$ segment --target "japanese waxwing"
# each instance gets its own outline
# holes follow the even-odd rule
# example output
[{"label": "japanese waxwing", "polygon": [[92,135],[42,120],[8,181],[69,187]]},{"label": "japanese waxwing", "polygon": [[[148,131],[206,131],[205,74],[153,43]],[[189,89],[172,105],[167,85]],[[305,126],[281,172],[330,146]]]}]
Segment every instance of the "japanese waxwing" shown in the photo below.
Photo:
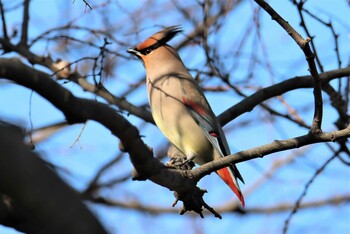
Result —
[{"label": "japanese waxwing", "polygon": [[[176,50],[166,43],[183,30],[176,26],[170,26],[156,33],[134,48],[127,51],[135,55],[142,60],[146,71],[146,78],[148,97],[151,109],[152,115],[156,124],[169,141],[180,151],[186,156],[187,161],[191,160],[200,165],[220,158],[230,154],[228,144],[221,126],[211,108],[200,87],[190,74],[183,63]],[[230,166],[216,171],[221,178],[233,191],[238,197],[241,203],[244,208],[244,198],[240,190],[237,179],[239,179],[244,183],[243,179],[235,165]]]}]

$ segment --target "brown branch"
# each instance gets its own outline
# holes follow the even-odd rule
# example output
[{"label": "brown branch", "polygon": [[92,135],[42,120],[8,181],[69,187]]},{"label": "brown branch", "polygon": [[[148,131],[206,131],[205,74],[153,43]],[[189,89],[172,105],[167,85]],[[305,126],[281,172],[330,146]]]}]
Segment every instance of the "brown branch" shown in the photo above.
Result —
[{"label": "brown branch", "polygon": [[6,22],[5,13],[2,1],[0,1],[0,11],[2,23],[3,31],[3,35],[4,39],[8,41],[9,39],[7,31],[7,26]]},{"label": "brown branch", "polygon": [[[123,208],[124,209],[135,210],[146,213],[153,214],[172,214],[177,213],[177,209],[148,205],[144,205],[138,202],[129,202],[106,199],[101,197],[92,198],[90,196],[87,200],[95,203],[110,206]],[[262,215],[280,213],[290,211],[292,210],[295,204],[284,202],[286,203],[281,203],[268,207],[247,207],[243,210],[239,209],[237,204],[228,206],[226,205],[215,208],[218,213],[232,213],[234,212],[246,215],[249,214],[260,214]],[[330,205],[335,205],[346,204],[350,203],[350,195],[345,195],[343,196],[338,196],[326,199],[319,200],[313,201],[305,202],[300,205],[299,209],[311,209],[318,208]]]},{"label": "brown branch", "polygon": [[[301,19],[301,25],[304,29],[308,37],[311,37],[304,18],[302,12],[304,12],[318,22],[329,28],[334,39],[335,49],[334,47],[336,57],[338,64],[338,68],[341,68],[342,61],[341,61],[339,49],[339,44],[338,40],[339,36],[336,32],[332,24],[332,21],[326,22],[316,15],[312,13],[303,7],[305,2],[301,1],[299,3],[295,0],[290,1],[298,7],[299,14]],[[346,101],[342,100],[341,91],[341,83],[339,80],[338,87],[338,92],[329,84],[323,85],[323,89],[331,98],[332,104],[338,112],[340,116],[337,122],[337,126],[346,126],[349,122],[349,118],[346,113],[345,115],[343,114],[347,112],[347,106]],[[315,46],[312,40],[311,43],[316,59],[321,71],[323,72],[323,68],[318,58]],[[340,130],[343,127],[339,127]]]},{"label": "brown branch", "polygon": [[21,34],[21,38],[19,44],[20,45],[27,47],[28,39],[28,34],[29,16],[29,4],[30,0],[24,0],[23,7],[23,16],[22,23]]},{"label": "brown branch", "polygon": [[69,78],[79,85],[83,90],[88,91],[97,95],[105,99],[108,103],[113,104],[126,111],[142,119],[147,122],[155,124],[152,116],[150,112],[146,109],[145,108],[136,106],[129,102],[124,98],[120,98],[112,94],[106,89],[102,87],[100,88],[95,85],[94,85],[89,82],[78,73],[73,73]]},{"label": "brown branch", "polygon": [[307,145],[324,142],[335,142],[344,138],[350,138],[350,125],[345,129],[337,131],[326,133],[313,134],[309,134],[285,140],[276,140],[272,143],[250,149],[232,154],[218,160],[213,161],[205,164],[198,168],[192,169],[193,177],[199,180],[200,179],[208,174],[208,172],[212,172],[229,165],[233,163],[237,163],[257,158],[261,158],[267,155],[278,152],[301,147]]},{"label": "brown branch", "polygon": [[263,8],[272,18],[274,20],[290,35],[299,46],[302,50],[308,63],[310,73],[313,78],[314,84],[314,116],[310,131],[311,133],[316,134],[322,131],[321,129],[323,110],[323,105],[320,79],[314,59],[316,59],[308,43],[312,40],[309,38],[305,39],[286,21],[264,0],[255,0],[255,2]]},{"label": "brown branch", "polygon": [[[116,43],[121,44],[121,43],[114,38],[110,31],[105,31],[102,29],[95,29],[87,27],[76,25],[74,25],[75,21],[76,20],[71,20],[64,25],[53,27],[45,31],[33,38],[29,44],[29,47],[31,47],[36,43],[42,40],[47,39],[52,39],[52,40],[56,39],[60,39],[60,37],[49,37],[48,35],[52,34],[55,32],[63,32],[68,30],[85,31],[97,37],[102,36],[108,37],[108,38],[112,40]],[[86,40],[84,44],[94,47],[96,45]],[[68,38],[63,38],[66,39],[70,39]]]},{"label": "brown branch", "polygon": [[261,171],[261,175],[256,181],[251,183],[249,187],[244,191],[244,195],[247,196],[254,193],[255,191],[267,182],[271,180],[274,181],[280,181],[284,179],[277,177],[276,175],[278,170],[280,170],[287,166],[288,166],[294,162],[296,161],[294,160],[304,154],[308,147],[301,148],[303,149],[293,151],[287,156],[285,156],[280,159],[274,160],[272,164],[268,167],[266,167]]},{"label": "brown branch", "polygon": [[46,140],[58,131],[68,126],[68,123],[63,121],[64,122],[57,122],[59,123],[52,124],[38,128],[34,129],[31,129],[28,133],[27,131],[26,136],[30,138],[30,141],[25,143],[34,145],[36,144]]},{"label": "brown branch", "polygon": [[[85,90],[89,91],[98,95],[108,101],[109,103],[114,104],[123,110],[125,110],[134,115],[139,117],[148,122],[154,123],[151,113],[144,108],[136,106],[129,102],[124,98],[120,98],[111,94],[108,90],[98,87],[90,83],[77,72],[73,72],[68,78],[81,86]],[[24,57],[32,64],[39,64],[51,70],[56,74],[59,75],[61,71],[80,61],[84,59],[96,59],[89,57],[80,59],[72,63],[69,63],[66,67],[58,68],[56,63],[53,62],[50,58],[38,56],[30,51],[27,47],[24,47],[20,45],[14,45],[0,37],[0,42],[6,50],[7,51],[12,51],[16,52]]]},{"label": "brown branch", "polygon": [[94,10],[93,9],[89,3],[85,0],[82,1],[86,4],[87,8],[88,6],[90,10]]},{"label": "brown branch", "polygon": [[[304,122],[295,118],[293,118],[289,115],[287,114],[283,114],[265,104],[261,102],[258,103],[264,110],[268,112],[272,115],[284,118],[289,120],[301,126],[309,128]],[[229,80],[221,77],[221,79],[239,95],[242,97],[244,97],[243,101],[247,99],[249,97],[243,93],[240,89],[230,83]],[[280,96],[279,94],[277,97]]]},{"label": "brown branch", "polygon": [[[103,229],[101,225],[82,202],[78,195],[69,187],[55,174],[44,163],[35,153],[31,152],[27,146],[23,144],[23,136],[20,129],[1,123],[0,124],[0,150],[1,148],[0,161],[0,197],[1,208],[0,223],[9,226],[26,233],[106,233]],[[1,196],[2,194],[6,194],[6,196]]]},{"label": "brown branch", "polygon": [[348,109],[347,105],[341,94],[336,91],[329,83],[325,83],[327,84],[323,85],[323,91],[325,91],[328,95],[330,97],[331,105],[335,108],[338,113],[339,117],[337,121],[336,122],[336,126],[340,129],[344,128],[348,125],[350,121],[350,117],[348,113],[347,114]]},{"label": "brown branch", "polygon": [[84,123],[83,124],[83,125],[80,131],[80,132],[70,147],[71,148],[73,148],[77,142],[80,146],[80,149],[82,149],[82,146],[80,144],[80,139],[88,122],[88,120]]},{"label": "brown branch", "polygon": [[[219,22],[221,18],[222,18],[228,14],[229,12],[233,12],[234,9],[238,9],[238,8],[243,1],[241,0],[232,1],[230,0],[231,1],[226,1],[221,4],[219,9],[216,13],[216,14],[208,16],[204,22],[208,25],[212,25],[216,22]],[[203,21],[195,25],[196,26],[193,30],[193,31],[186,35],[186,38],[179,43],[174,49],[178,50],[182,48],[190,43],[194,41],[195,38],[202,35],[205,29],[205,25]]]},{"label": "brown branch", "polygon": [[[255,107],[264,101],[270,98],[281,95],[289,91],[302,88],[309,88],[313,87],[313,82],[310,76],[303,76],[289,79],[274,85],[264,88],[251,95],[235,105],[231,107],[218,116],[220,123],[224,125],[246,112],[251,111]],[[345,68],[333,70],[320,74],[320,78],[322,83],[327,83],[333,79],[349,76],[350,74],[350,67]]]},{"label": "brown branch", "polygon": [[[331,198],[318,201],[313,201],[307,202],[300,204],[300,208],[303,209],[313,208],[322,207],[328,205],[337,205],[350,203],[350,198],[349,194],[344,196],[338,197],[333,197]],[[260,207],[250,208],[245,209],[245,212],[248,213],[257,214],[261,214],[265,215],[271,213],[278,213],[282,212],[289,211],[293,208],[295,204],[291,203],[293,204],[277,204],[276,206],[263,208]]]},{"label": "brown branch", "polygon": [[295,109],[281,96],[277,96],[277,98],[287,110],[289,114],[290,115],[294,117],[294,119],[293,120],[300,125],[305,127],[307,126],[306,124],[298,113],[296,109]]},{"label": "brown branch", "polygon": [[[97,172],[94,177],[91,181],[87,186],[86,188],[82,193],[84,196],[95,191],[96,190],[101,187],[105,187],[110,185],[111,184],[110,181],[107,185],[106,183],[102,184],[102,185],[98,183],[99,181],[99,180],[105,171],[122,159],[123,152],[122,152],[115,157],[100,168]],[[130,178],[130,176],[131,172],[127,177],[128,178]],[[120,179],[119,181],[121,181]],[[113,184],[115,184],[114,182]]]},{"label": "brown branch", "polygon": [[314,37],[315,36],[311,36],[311,35],[307,26],[306,27],[306,22],[305,20],[302,12],[305,1],[301,0],[299,2],[299,3],[295,0],[293,0],[293,4],[297,7],[300,19],[301,19],[301,23],[300,24],[301,26],[304,30],[308,38],[310,38],[310,41],[311,45],[314,55],[315,60],[318,65],[321,72],[323,72],[324,71],[323,66],[321,62],[317,53],[317,51],[313,41]]},{"label": "brown branch", "polygon": [[27,66],[17,59],[10,59],[0,58],[1,63],[3,68],[0,72],[0,76],[14,81],[18,84],[34,90],[39,94],[49,101],[57,108],[62,111],[69,123],[83,123],[89,120],[94,120],[102,124],[109,129],[119,138],[121,139],[125,149],[134,157],[130,157],[134,160],[135,167],[139,167],[140,174],[147,175],[151,174],[148,172],[143,172],[142,168],[147,168],[147,164],[140,166],[148,161],[152,166],[152,161],[157,161],[152,167],[162,167],[158,160],[147,160],[153,158],[152,153],[145,144],[141,141],[137,129],[130,124],[127,120],[120,115],[113,109],[102,103],[87,99],[75,97],[72,93],[60,85],[50,78],[50,75]]},{"label": "brown branch", "polygon": [[335,159],[340,152],[339,150],[338,152],[328,159],[314,174],[306,184],[304,190],[295,203],[295,204],[290,214],[285,221],[283,229],[283,233],[286,234],[289,227],[290,222],[292,218],[296,213],[298,211],[301,204],[302,199],[304,198],[307,192],[309,187],[320,173],[321,173],[332,160]]},{"label": "brown branch", "polygon": [[6,51],[12,51],[17,53],[24,57],[24,58],[28,60],[28,62],[34,65],[35,64],[39,64],[46,67],[50,69],[50,70],[57,71],[53,65],[53,63],[50,58],[38,56],[30,51],[27,47],[19,43],[20,44],[15,45],[8,41],[3,39],[4,38],[0,38],[0,43]]},{"label": "brown branch", "polygon": [[[105,104],[87,99],[75,97],[72,93],[51,79],[49,75],[43,72],[39,71],[27,66],[17,59],[10,59],[0,58],[0,62],[3,66],[0,70],[0,77],[4,77],[13,81],[18,84],[33,90],[50,102],[64,114],[68,123],[82,123],[88,120],[93,120],[100,123],[110,130],[116,136],[120,139],[124,149],[129,153],[130,159],[135,169],[133,176],[133,180],[144,180],[149,179],[155,183],[176,192],[176,197],[183,201],[184,205],[181,211],[193,210],[201,215],[203,206],[209,208],[202,198],[203,194],[202,190],[196,186],[197,180],[191,178],[191,172],[166,168],[159,160],[153,157],[153,153],[142,141],[138,130],[112,108]],[[217,213],[213,212],[218,218]]]},{"label": "brown branch", "polygon": [[[347,129],[330,133],[324,133],[316,135],[308,135],[283,141],[276,141],[271,144],[240,152],[217,161],[209,163],[192,171],[182,171],[165,168],[157,159],[153,157],[152,153],[140,138],[138,130],[134,127],[124,118],[107,105],[90,100],[76,97],[71,93],[51,79],[48,74],[36,70],[25,65],[16,59],[6,59],[4,58],[0,60],[2,67],[0,71],[0,76],[14,81],[20,85],[27,87],[34,90],[50,102],[57,108],[62,111],[69,123],[85,122],[87,120],[94,120],[102,124],[109,129],[120,139],[125,149],[129,154],[132,162],[136,170],[135,179],[149,179],[153,182],[177,192],[179,198],[184,199],[185,205],[184,211],[191,209],[201,214],[202,210],[202,206],[208,207],[202,199],[203,194],[199,188],[195,186],[198,180],[205,175],[211,172],[235,162],[240,162],[259,157],[275,152],[298,147],[312,143],[336,140],[350,135],[350,131],[349,126]],[[193,204],[199,205],[194,207]]]},{"label": "brown branch", "polygon": [[[216,22],[209,23],[208,20],[210,18],[210,14],[211,2],[206,0],[202,5],[203,11],[203,25],[205,26],[203,30],[203,45],[206,59],[206,63],[210,70],[210,74],[218,77],[230,86],[237,93],[244,98],[248,97],[244,93],[234,86],[229,82],[228,74],[223,74],[220,68],[215,64],[216,56],[215,50],[210,49],[208,41],[208,33],[210,28],[214,26]],[[259,103],[261,106],[263,108],[272,114],[292,121],[303,127],[308,127],[304,122],[293,118],[289,115],[282,114],[265,104]],[[273,75],[269,61],[266,64],[270,74]],[[259,30],[259,26],[257,24],[258,36],[260,38]],[[264,54],[266,52],[264,48],[265,48],[262,43],[263,50]],[[253,70],[252,68],[247,70]],[[251,53],[254,54],[256,53]]]}]

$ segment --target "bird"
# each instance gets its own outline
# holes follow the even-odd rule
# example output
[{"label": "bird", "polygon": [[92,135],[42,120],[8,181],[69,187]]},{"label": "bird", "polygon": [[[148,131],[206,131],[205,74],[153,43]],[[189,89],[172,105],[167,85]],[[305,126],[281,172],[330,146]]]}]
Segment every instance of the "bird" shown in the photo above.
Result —
[{"label": "bird", "polygon": [[[166,43],[183,31],[180,26],[171,26],[165,28],[154,34],[135,47],[127,50],[127,52],[134,55],[142,61],[146,72],[146,83],[150,107],[153,118],[157,126],[164,135],[171,143],[178,150],[186,156],[186,161],[192,161],[197,164],[200,165],[219,159],[230,154],[230,150],[224,133],[221,126],[198,83],[190,74],[176,50],[171,46]],[[235,165],[233,164],[229,166],[215,171],[219,176],[231,189],[239,199],[242,207],[245,205],[244,197],[239,186],[237,178],[244,184],[243,178]]]}]

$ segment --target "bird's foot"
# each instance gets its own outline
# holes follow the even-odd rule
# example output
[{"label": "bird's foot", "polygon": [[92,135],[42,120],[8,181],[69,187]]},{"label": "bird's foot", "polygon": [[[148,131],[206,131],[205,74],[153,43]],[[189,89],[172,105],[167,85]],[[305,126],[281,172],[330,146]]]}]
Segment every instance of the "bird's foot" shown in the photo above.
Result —
[{"label": "bird's foot", "polygon": [[172,168],[174,168],[182,170],[191,170],[195,165],[193,161],[192,162],[192,158],[188,159],[183,157],[172,157],[169,162],[166,163],[166,166]]}]

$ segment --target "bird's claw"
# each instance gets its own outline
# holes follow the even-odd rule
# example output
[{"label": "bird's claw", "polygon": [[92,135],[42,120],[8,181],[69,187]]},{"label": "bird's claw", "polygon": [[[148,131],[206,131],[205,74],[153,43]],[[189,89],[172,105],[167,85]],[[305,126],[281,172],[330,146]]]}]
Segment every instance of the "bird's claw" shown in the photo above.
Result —
[{"label": "bird's claw", "polygon": [[171,158],[169,162],[166,163],[166,166],[172,168],[174,168],[182,170],[190,170],[195,166],[194,162],[190,159],[179,157],[173,157],[175,158]]}]

